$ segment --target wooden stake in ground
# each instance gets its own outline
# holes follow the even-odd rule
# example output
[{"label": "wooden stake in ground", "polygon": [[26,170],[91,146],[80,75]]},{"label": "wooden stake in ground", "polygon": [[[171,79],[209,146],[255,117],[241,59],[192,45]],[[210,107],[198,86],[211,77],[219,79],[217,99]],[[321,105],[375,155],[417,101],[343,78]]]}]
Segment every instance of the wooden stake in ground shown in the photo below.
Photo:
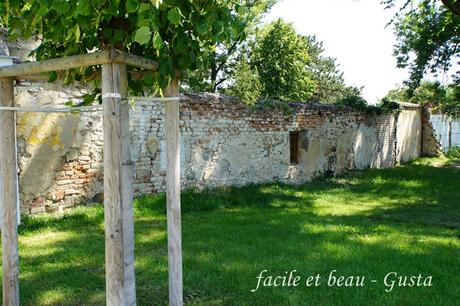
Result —
[{"label": "wooden stake in ground", "polygon": [[[166,179],[167,199],[167,221],[168,243],[168,261],[169,283],[169,306],[179,306],[183,305],[182,258],[181,231],[181,214],[180,191],[180,158],[179,137],[180,133],[179,126],[179,101],[165,102],[165,127],[166,145],[167,167]],[[179,97],[179,87],[178,80],[174,79],[169,86],[164,92],[165,96]]]},{"label": "wooden stake in ground", "polygon": [[[19,262],[18,250],[17,211],[17,182],[15,128],[14,111],[0,111],[0,201],[1,223],[2,251],[3,285],[3,306],[15,306],[19,305],[19,270],[18,266]],[[14,106],[14,82],[12,78],[0,78],[0,106]]]},{"label": "wooden stake in ground", "polygon": [[105,228],[106,288],[107,305],[114,306],[123,305],[135,305],[134,246],[134,241],[132,205],[132,165],[129,151],[126,147],[129,143],[129,139],[127,106],[122,106],[122,96],[126,94],[126,66],[114,63],[102,65],[103,130],[104,134],[104,196]]},{"label": "wooden stake in ground", "polygon": [[135,273],[134,258],[134,222],[133,199],[134,189],[133,185],[134,173],[134,163],[131,159],[131,141],[129,127],[129,115],[130,105],[126,100],[128,88],[127,70],[127,66],[123,64],[120,67],[120,72],[121,86],[120,90],[123,101],[121,105],[121,111],[120,118],[121,122],[122,160],[121,188],[122,192],[122,222],[124,258],[124,287],[125,305],[136,305]]}]

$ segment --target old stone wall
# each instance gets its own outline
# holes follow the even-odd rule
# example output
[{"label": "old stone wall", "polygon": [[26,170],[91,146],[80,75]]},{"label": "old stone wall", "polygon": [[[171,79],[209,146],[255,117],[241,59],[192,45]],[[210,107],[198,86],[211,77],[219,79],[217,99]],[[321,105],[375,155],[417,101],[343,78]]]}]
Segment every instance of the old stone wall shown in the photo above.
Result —
[{"label": "old stone wall", "polygon": [[[102,122],[100,113],[25,113],[17,112],[16,126],[18,157],[21,211],[25,213],[37,213],[47,210],[51,211],[75,205],[83,201],[89,200],[102,192]],[[36,106],[45,107],[62,105],[69,101],[78,102],[86,92],[85,88],[72,87],[68,89],[60,84],[36,83],[17,83],[15,87],[15,102],[17,106]]]},{"label": "old stone wall", "polygon": [[[289,112],[270,109],[252,109],[230,98],[208,95],[183,95],[181,99],[181,124],[181,174],[183,187],[206,188],[221,186],[233,186],[278,181],[289,183],[301,183],[323,174],[333,175],[352,169],[363,169],[371,167],[392,167],[398,162],[416,158],[420,153],[421,133],[420,110],[415,108],[406,108],[400,113],[376,114],[333,105],[311,104],[291,104]],[[102,168],[102,121],[100,112],[70,114],[38,114],[30,113],[18,114],[17,123],[21,207],[22,213],[34,213],[60,210],[83,202],[101,201],[103,173]],[[135,194],[140,195],[165,191],[166,164],[163,104],[145,99],[136,99],[130,114],[130,124],[132,147],[132,158],[135,162]],[[63,104],[69,100],[78,101],[85,92],[85,88],[63,91],[62,86],[43,83],[18,85],[16,98],[19,105],[34,105]],[[292,150],[296,150],[297,160],[291,161]],[[289,143],[296,138],[297,144]],[[297,138],[289,137],[295,132]]]},{"label": "old stone wall", "polygon": [[433,125],[431,119],[431,113],[428,108],[424,108],[422,114],[422,154],[426,156],[437,156],[441,154],[442,150],[440,142],[437,136]]}]

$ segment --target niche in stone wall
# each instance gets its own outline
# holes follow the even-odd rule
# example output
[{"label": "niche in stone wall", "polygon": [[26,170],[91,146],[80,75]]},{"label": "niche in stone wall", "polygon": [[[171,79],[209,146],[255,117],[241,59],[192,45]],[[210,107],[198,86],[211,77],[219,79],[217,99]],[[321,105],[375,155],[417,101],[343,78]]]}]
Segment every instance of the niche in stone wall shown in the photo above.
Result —
[{"label": "niche in stone wall", "polygon": [[290,132],[289,136],[290,152],[290,164],[293,165],[297,165],[299,162],[299,132],[297,131],[292,131],[294,132]]},{"label": "niche in stone wall", "polygon": [[318,136],[310,134],[307,130],[303,130],[299,132],[299,164],[302,166],[303,170],[312,173],[318,171],[321,154],[320,153],[320,139]]}]

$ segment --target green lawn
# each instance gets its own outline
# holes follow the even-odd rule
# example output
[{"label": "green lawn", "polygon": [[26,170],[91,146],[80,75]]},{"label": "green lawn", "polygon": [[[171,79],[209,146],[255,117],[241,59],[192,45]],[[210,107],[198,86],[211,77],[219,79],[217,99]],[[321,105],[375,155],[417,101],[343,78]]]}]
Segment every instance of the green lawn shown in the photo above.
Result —
[{"label": "green lawn", "polygon": [[[187,192],[182,196],[183,214],[184,288],[185,301],[189,304],[209,305],[460,305],[460,169],[432,166],[435,160],[422,159],[411,165],[389,169],[354,172],[339,178],[322,180],[296,187],[277,184],[226,189],[201,193]],[[65,215],[27,219],[20,227],[20,272],[21,300],[23,305],[101,305],[105,303],[103,210],[101,205],[77,209]],[[138,305],[167,305],[167,260],[165,200],[163,195],[136,200],[136,266]],[[250,290],[256,286],[259,273],[264,268],[272,275],[281,275],[295,268],[304,281],[308,275],[321,274],[323,282],[320,287],[263,287],[253,294]],[[396,287],[390,292],[386,292],[383,277],[392,270],[401,275],[432,276],[432,287]],[[328,287],[326,283],[328,274],[333,269],[342,275],[365,276],[365,287]]]}]

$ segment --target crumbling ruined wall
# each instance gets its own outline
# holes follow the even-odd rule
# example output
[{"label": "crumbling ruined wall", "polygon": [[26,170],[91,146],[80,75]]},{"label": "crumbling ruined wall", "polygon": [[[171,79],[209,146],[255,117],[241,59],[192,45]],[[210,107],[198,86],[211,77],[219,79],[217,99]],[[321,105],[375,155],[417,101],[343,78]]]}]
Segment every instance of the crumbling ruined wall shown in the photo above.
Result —
[{"label": "crumbling ruined wall", "polygon": [[[51,211],[65,208],[93,198],[102,192],[102,149],[103,145],[102,132],[102,122],[100,113],[26,113],[18,112],[16,116],[16,131],[17,139],[21,211],[27,213],[38,213],[46,210]],[[17,106],[36,106],[45,107],[62,105],[70,101],[80,101],[87,89],[77,87],[67,88],[59,84],[37,83],[32,84],[18,82],[15,87],[15,102]]]},{"label": "crumbling ruined wall", "polygon": [[[404,162],[415,158],[420,155],[421,133],[420,109],[406,104],[401,113],[376,114],[332,105],[291,103],[289,112],[263,108],[258,109],[248,108],[234,99],[208,94],[204,95],[185,95],[181,97],[180,116],[181,180],[183,187],[204,188],[222,186],[233,186],[278,181],[289,183],[303,183],[323,174],[332,175],[353,169],[392,167],[398,162]],[[60,210],[82,203],[92,201],[101,202],[103,190],[103,146],[102,117],[100,112],[68,114],[17,113],[17,141],[21,212],[29,214]],[[164,192],[165,188],[166,164],[163,104],[140,98],[134,105],[130,113],[131,150],[135,168],[134,186],[136,195]],[[84,87],[66,87],[60,84],[16,82],[15,103],[20,106],[63,106],[67,101],[79,102],[87,91]],[[34,38],[8,43],[5,30],[0,30],[0,45],[2,53],[26,60],[33,60],[28,54],[40,43]],[[290,132],[298,133],[298,143],[291,147]],[[290,161],[292,148],[298,149],[296,162]]]},{"label": "crumbling ruined wall", "polygon": [[423,154],[431,156],[438,155],[442,152],[447,152],[451,148],[460,146],[460,117],[449,114],[445,114],[440,112],[434,112],[427,108],[423,111]]},{"label": "crumbling ruined wall", "polygon": [[[291,103],[289,112],[264,108],[250,108],[233,99],[210,94],[181,96],[180,115],[181,180],[183,187],[206,188],[221,186],[234,186],[279,181],[289,183],[302,183],[324,174],[332,175],[353,169],[363,169],[371,167],[392,167],[397,162],[417,157],[417,150],[409,150],[410,154],[403,153],[406,147],[398,144],[402,141],[410,144],[419,142],[418,111],[410,108],[408,115],[393,113],[377,114],[334,105]],[[102,149],[103,145],[101,112],[70,114],[40,114],[26,113],[18,115],[17,123],[21,208],[24,213],[34,213],[60,210],[83,202],[100,201],[103,192]],[[130,113],[130,125],[132,148],[132,158],[136,165],[134,186],[136,195],[163,192],[165,188],[166,164],[164,122],[164,108],[162,103],[141,99],[135,101]],[[70,100],[78,101],[85,92],[85,88],[64,90],[58,85],[42,83],[38,85],[25,84],[17,87],[16,100],[21,106],[34,105],[63,104]],[[290,163],[291,148],[289,134],[294,131],[298,132],[298,163]]]}]

